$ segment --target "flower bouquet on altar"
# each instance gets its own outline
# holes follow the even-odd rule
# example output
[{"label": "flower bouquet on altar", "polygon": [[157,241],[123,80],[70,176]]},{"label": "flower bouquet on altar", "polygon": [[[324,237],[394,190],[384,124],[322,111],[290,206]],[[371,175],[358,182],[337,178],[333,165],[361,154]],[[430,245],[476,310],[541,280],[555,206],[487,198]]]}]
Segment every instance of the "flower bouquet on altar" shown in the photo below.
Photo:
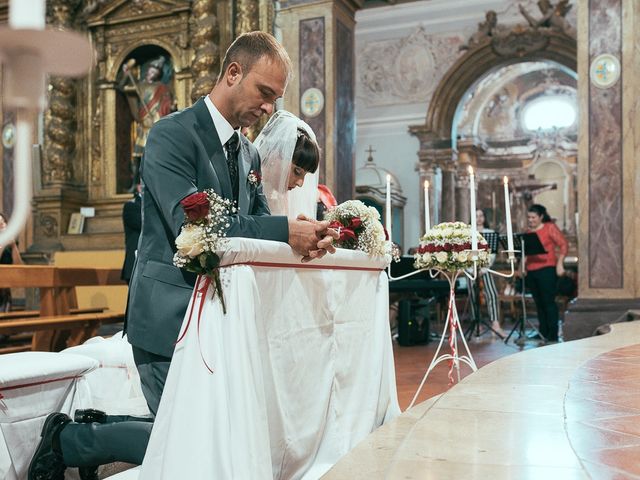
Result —
[{"label": "flower bouquet on altar", "polygon": [[[450,272],[473,268],[474,264],[471,250],[472,246],[471,231],[470,226],[462,222],[447,222],[436,225],[421,238],[417,253],[414,256],[416,269],[437,269]],[[481,268],[490,265],[489,245],[479,232],[477,235],[478,249],[477,267]]]},{"label": "flower bouquet on altar", "polygon": [[175,241],[176,251],[173,260],[174,265],[183,269],[206,277],[203,288],[205,292],[212,280],[214,284],[214,295],[218,295],[225,313],[226,311],[218,268],[220,263],[220,257],[217,253],[224,245],[226,232],[230,225],[227,217],[236,210],[231,201],[224,198],[215,193],[211,188],[202,192],[198,192],[186,197],[180,202],[185,212],[185,220],[180,233]]},{"label": "flower bouquet on altar", "polygon": [[336,243],[336,247],[354,250],[359,250],[373,256],[380,255],[392,255],[392,248],[385,231],[380,221],[380,213],[373,207],[369,207],[359,200],[348,200],[338,205],[325,213],[325,219],[330,222],[329,227],[338,231],[339,237]]}]

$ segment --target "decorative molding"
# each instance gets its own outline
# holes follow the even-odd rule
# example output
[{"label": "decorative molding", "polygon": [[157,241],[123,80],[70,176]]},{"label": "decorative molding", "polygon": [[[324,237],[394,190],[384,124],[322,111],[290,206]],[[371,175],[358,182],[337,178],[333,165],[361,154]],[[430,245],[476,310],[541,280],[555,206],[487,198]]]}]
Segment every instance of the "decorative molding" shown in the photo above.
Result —
[{"label": "decorative molding", "polygon": [[458,36],[446,37],[429,35],[421,26],[407,37],[402,38],[368,43],[357,52],[358,64],[358,89],[357,96],[368,106],[376,106],[428,102],[435,90],[439,81],[449,67],[453,65],[458,55],[457,51],[463,40]]}]

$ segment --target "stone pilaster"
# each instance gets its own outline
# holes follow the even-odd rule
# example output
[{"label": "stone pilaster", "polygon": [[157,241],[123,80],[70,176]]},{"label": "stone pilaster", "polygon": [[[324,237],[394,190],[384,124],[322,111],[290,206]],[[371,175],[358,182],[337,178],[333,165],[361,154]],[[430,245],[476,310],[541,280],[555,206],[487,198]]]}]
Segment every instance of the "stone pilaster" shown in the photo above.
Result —
[{"label": "stone pilaster", "polygon": [[[578,160],[579,262],[579,298],[567,317],[564,334],[568,338],[578,338],[590,335],[597,325],[618,319],[630,306],[640,307],[640,263],[637,255],[640,250],[640,167],[636,157],[640,141],[640,108],[636,105],[640,94],[640,66],[637,61],[640,45],[640,5],[634,0],[587,0],[578,10],[578,92],[581,112]],[[599,88],[590,77],[590,71],[595,59],[602,54],[608,54],[618,59],[622,68],[620,78],[608,88]]]},{"label": "stone pilaster", "polygon": [[[276,24],[283,33],[282,41],[294,64],[294,78],[288,87],[284,100],[284,108],[300,115],[315,131],[323,156],[324,163],[320,166],[320,181],[332,189],[339,202],[354,197],[355,115],[354,107],[355,87],[354,42],[355,12],[362,4],[362,0],[328,0],[316,1],[290,0],[281,2],[281,9],[276,15]],[[305,104],[302,109],[301,102]]]}]

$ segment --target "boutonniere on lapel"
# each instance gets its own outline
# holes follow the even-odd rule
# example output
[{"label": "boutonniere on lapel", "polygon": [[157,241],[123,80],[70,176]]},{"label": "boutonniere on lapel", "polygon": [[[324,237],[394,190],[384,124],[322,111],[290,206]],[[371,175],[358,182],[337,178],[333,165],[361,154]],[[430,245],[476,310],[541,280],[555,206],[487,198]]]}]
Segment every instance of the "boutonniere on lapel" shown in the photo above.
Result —
[{"label": "boutonniere on lapel", "polygon": [[250,170],[250,171],[247,178],[248,181],[251,185],[256,186],[260,184],[262,179],[261,173],[257,171],[253,170]]}]

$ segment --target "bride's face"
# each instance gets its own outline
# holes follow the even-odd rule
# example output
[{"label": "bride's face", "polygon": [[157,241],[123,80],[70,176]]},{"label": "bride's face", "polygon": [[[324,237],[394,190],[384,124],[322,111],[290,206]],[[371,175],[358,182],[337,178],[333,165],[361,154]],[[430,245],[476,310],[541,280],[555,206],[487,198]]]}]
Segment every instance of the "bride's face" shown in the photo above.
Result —
[{"label": "bride's face", "polygon": [[288,178],[288,190],[291,190],[297,187],[301,187],[304,183],[304,177],[308,172],[304,169],[298,166],[291,162],[290,170]]}]

